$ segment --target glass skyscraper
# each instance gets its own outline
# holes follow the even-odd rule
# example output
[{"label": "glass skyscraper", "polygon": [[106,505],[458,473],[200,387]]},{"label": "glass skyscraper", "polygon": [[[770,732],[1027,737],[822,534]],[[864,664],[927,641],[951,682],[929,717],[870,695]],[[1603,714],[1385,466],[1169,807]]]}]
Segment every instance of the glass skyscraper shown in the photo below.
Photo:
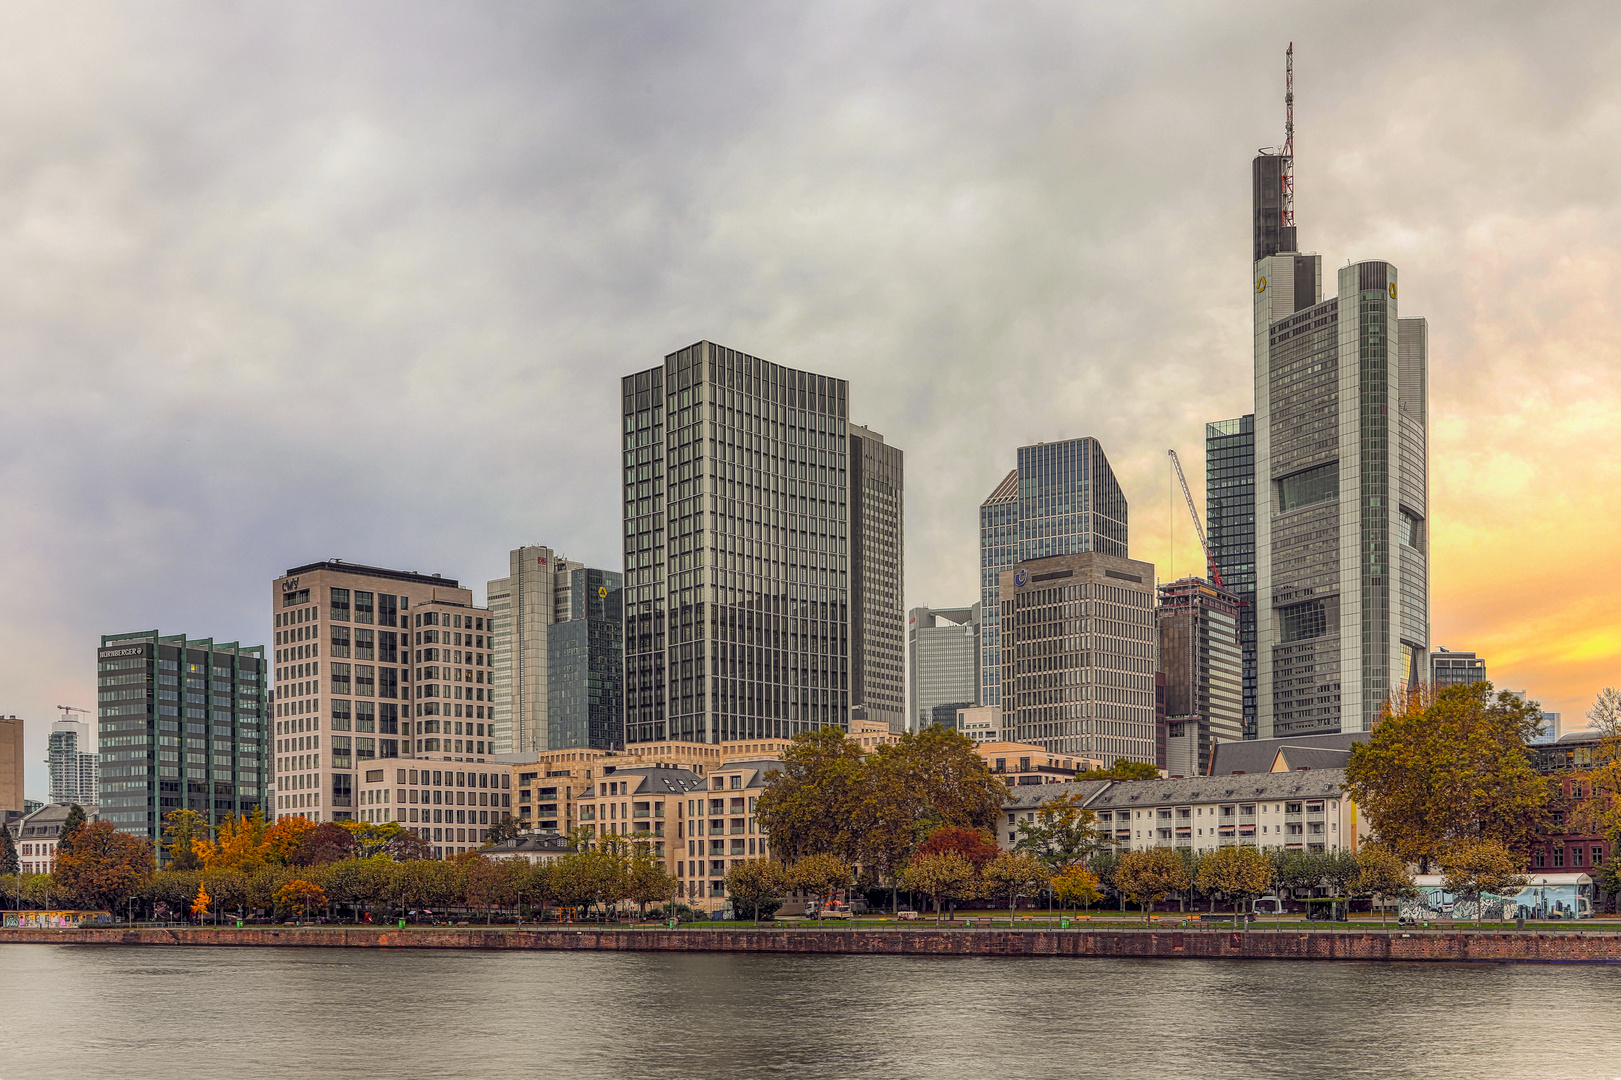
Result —
[{"label": "glass skyscraper", "polygon": [[[887,703],[901,701],[904,684],[900,627],[900,456],[875,453],[883,437],[850,425],[846,381],[777,365],[709,342],[699,342],[666,357],[664,364],[623,378],[625,737],[628,743],[674,740],[707,742],[787,736],[824,725],[846,728],[859,695]],[[895,606],[892,629],[874,615],[890,603]],[[851,662],[854,649],[866,650],[859,668]]]},{"label": "glass skyscraper", "polygon": [[1088,437],[1023,447],[1017,451],[1017,467],[1001,481],[981,506],[981,705],[1002,704],[1001,677],[999,574],[1016,563],[1030,559],[1094,552],[1124,559],[1127,555],[1127,503],[1098,440]]},{"label": "glass skyscraper", "polygon": [[1226,588],[1239,598],[1239,634],[1242,654],[1243,738],[1256,738],[1256,690],[1257,680],[1255,614],[1256,578],[1255,567],[1254,418],[1253,414],[1206,424],[1206,522],[1211,553]]},{"label": "glass skyscraper", "polygon": [[215,825],[228,815],[251,814],[264,806],[266,790],[266,665],[263,648],[147,632],[103,636],[98,653],[99,742],[102,817],[120,830],[153,841],[161,836],[163,816],[177,809],[192,809]]},{"label": "glass skyscraper", "polygon": [[622,574],[590,568],[576,568],[570,573],[570,618],[547,627],[547,724],[550,749],[582,748],[613,749],[623,746],[623,657]]}]

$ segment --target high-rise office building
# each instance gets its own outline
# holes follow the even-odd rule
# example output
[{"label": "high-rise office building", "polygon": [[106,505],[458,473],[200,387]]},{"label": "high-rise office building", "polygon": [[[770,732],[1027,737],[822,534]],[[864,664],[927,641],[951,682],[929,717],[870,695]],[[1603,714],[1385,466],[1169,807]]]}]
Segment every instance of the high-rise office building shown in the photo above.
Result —
[{"label": "high-rise office building", "polygon": [[1254,418],[1253,414],[1206,424],[1206,520],[1210,550],[1225,586],[1239,599],[1239,628],[1243,668],[1243,737],[1256,738],[1257,699],[1255,529],[1255,493]]},{"label": "high-rise office building", "polygon": [[295,567],[273,581],[271,601],[274,630],[273,796],[266,815],[303,817],[316,822],[354,820],[361,775],[395,758],[456,756],[456,760],[493,759],[493,686],[488,613],[472,605],[472,594],[453,579],[329,560]]},{"label": "high-rise office building", "polygon": [[968,607],[951,609],[915,608],[908,613],[908,655],[910,715],[909,730],[918,731],[934,722],[936,707],[952,705],[953,727],[956,709],[973,707],[979,702],[981,604],[976,603]]},{"label": "high-rise office building", "polygon": [[1094,760],[1115,761],[1118,757],[1157,765],[1155,681],[1155,586],[1153,565],[1094,552],[1025,560],[1002,572],[1000,584],[1003,670],[1003,730],[1007,739],[1041,746],[1052,753],[1081,755]]},{"label": "high-rise office building", "polygon": [[1473,652],[1454,652],[1443,647],[1430,653],[1428,659],[1429,667],[1428,680],[1436,690],[1453,685],[1463,685],[1488,680],[1485,661]]},{"label": "high-rise office building", "polygon": [[1241,740],[1244,736],[1242,708],[1242,657],[1239,632],[1240,602],[1236,594],[1195,576],[1159,586],[1156,613],[1159,667],[1165,678],[1166,768],[1171,775],[1205,775],[1215,743]]},{"label": "high-rise office building", "polygon": [[[663,365],[623,378],[625,589],[625,736],[628,743],[676,740],[707,742],[782,736],[825,724],[847,728],[852,706],[865,706],[869,717],[898,703],[904,681],[899,622],[901,573],[900,460],[874,433],[848,424],[848,384],[842,380],[784,367],[708,342],[699,342],[667,357]],[[860,648],[862,684],[855,683],[852,650]],[[882,610],[894,603],[894,627]]]},{"label": "high-rise office building", "polygon": [[1345,265],[1337,273],[1336,295],[1323,298],[1321,256],[1297,251],[1291,212],[1274,230],[1266,179],[1284,166],[1265,153],[1256,162],[1255,262],[1252,283],[1255,347],[1257,734],[1262,737],[1369,730],[1390,693],[1422,682],[1426,672],[1429,635],[1427,563],[1427,325],[1422,318],[1400,318],[1397,268],[1380,260]]},{"label": "high-rise office building", "polygon": [[123,832],[155,841],[161,836],[163,817],[177,809],[190,809],[215,825],[229,815],[250,814],[265,806],[267,781],[266,664],[263,648],[151,631],[102,636],[98,654],[98,727],[101,817]]},{"label": "high-rise office building", "polygon": [[0,821],[4,820],[7,811],[22,813],[25,808],[24,779],[24,722],[16,716],[0,716]]},{"label": "high-rise office building", "polygon": [[91,744],[88,724],[71,718],[55,721],[48,737],[47,758],[49,785],[49,801],[53,803],[91,805],[99,802],[98,756],[88,748]]},{"label": "high-rise office building", "polygon": [[547,628],[547,749],[585,748],[614,749],[624,746],[622,577],[621,573],[578,567],[571,571],[569,617]]},{"label": "high-rise office building", "polygon": [[1098,440],[1088,437],[1022,447],[1017,451],[1017,467],[1002,480],[982,504],[980,512],[982,633],[980,703],[989,705],[1000,704],[1003,663],[999,630],[1001,610],[999,602],[1000,575],[1017,562],[1053,556],[1093,552],[1120,558],[1127,557],[1127,503]]},{"label": "high-rise office building", "polygon": [[892,732],[906,729],[905,641],[903,624],[904,454],[867,428],[852,424],[848,425],[850,552],[851,703],[864,708],[867,720],[887,724]]}]

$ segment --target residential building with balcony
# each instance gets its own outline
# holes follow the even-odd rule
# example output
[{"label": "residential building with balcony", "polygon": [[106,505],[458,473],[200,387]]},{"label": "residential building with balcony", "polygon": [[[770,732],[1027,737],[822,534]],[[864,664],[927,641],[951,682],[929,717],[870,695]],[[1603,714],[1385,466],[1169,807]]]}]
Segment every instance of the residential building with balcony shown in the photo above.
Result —
[{"label": "residential building with balcony", "polygon": [[689,793],[684,817],[678,824],[676,844],[685,843],[685,859],[677,848],[675,876],[684,883],[684,895],[690,900],[703,899],[717,902],[726,898],[724,878],[728,870],[739,863],[770,857],[768,840],[756,817],[757,805],[769,775],[781,769],[781,762],[774,759],[748,759],[733,761],[704,778],[704,787]]},{"label": "residential building with balcony", "polygon": [[[56,846],[64,824],[73,804],[51,803],[31,811],[6,825],[16,848],[22,873],[49,874],[55,869]],[[93,804],[80,804],[87,822],[100,820],[100,808]]]}]

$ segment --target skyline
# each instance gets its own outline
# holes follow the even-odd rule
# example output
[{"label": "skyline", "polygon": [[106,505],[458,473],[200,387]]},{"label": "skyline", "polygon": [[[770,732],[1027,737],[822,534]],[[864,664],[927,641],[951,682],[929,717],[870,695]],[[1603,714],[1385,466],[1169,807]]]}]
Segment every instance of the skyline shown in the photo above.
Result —
[{"label": "skyline", "polygon": [[977,508],[1026,444],[1099,438],[1133,509],[1131,553],[1168,581],[1203,567],[1164,449],[1180,453],[1202,508],[1204,423],[1250,412],[1249,158],[1282,139],[1283,48],[1296,42],[1296,207],[1313,251],[1401,266],[1405,308],[1431,321],[1432,645],[1479,652],[1493,677],[1577,721],[1621,653],[1586,563],[1616,552],[1603,499],[1619,466],[1590,451],[1621,401],[1621,376],[1604,364],[1617,317],[1605,302],[1621,220],[1615,173],[1617,16],[1593,4],[1537,16],[1491,4],[1462,32],[1448,13],[1401,11],[1399,42],[1367,13],[1307,12],[1283,27],[1267,12],[970,9],[933,19],[901,6],[824,4],[787,14],[728,8],[668,14],[417,7],[395,20],[382,7],[228,12],[176,4],[147,19],[88,7],[0,13],[18,54],[5,72],[13,140],[0,161],[0,258],[19,287],[0,303],[11,437],[3,477],[14,615],[0,630],[5,712],[28,720],[28,792],[45,790],[45,743],[58,703],[93,708],[99,635],[171,626],[269,648],[261,590],[286,568],[329,557],[457,577],[479,600],[515,545],[539,542],[593,566],[618,567],[617,380],[701,339],[852,382],[851,416],[908,455],[906,608],[969,605],[977,596]]}]

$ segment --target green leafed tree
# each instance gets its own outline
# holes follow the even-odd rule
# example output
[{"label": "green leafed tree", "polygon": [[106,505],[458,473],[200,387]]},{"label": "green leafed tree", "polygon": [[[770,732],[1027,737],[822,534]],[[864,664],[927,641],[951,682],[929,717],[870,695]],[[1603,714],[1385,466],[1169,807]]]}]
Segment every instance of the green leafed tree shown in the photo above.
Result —
[{"label": "green leafed tree", "polygon": [[1367,741],[1354,745],[1347,769],[1347,788],[1369,822],[1380,844],[1426,872],[1443,851],[1461,841],[1491,840],[1509,850],[1522,850],[1543,825],[1552,785],[1534,769],[1526,747],[1542,726],[1541,706],[1506,693],[1492,694],[1491,683],[1480,682],[1402,698],[1389,705]]},{"label": "green leafed tree", "polygon": [[931,853],[920,853],[913,857],[902,870],[900,877],[901,888],[924,895],[934,902],[937,924],[946,908],[974,896],[978,877],[974,865],[957,850],[945,850]]},{"label": "green leafed tree", "polygon": [[788,872],[789,880],[795,891],[814,898],[818,901],[818,915],[836,890],[848,888],[853,880],[853,869],[847,861],[831,853],[824,853],[806,856],[791,865]]},{"label": "green leafed tree", "polygon": [[987,895],[994,899],[1003,900],[1008,903],[1010,923],[1014,917],[1018,899],[1023,898],[1033,900],[1043,894],[1050,885],[1052,875],[1045,865],[1031,854],[1020,852],[1005,852],[987,866],[982,876],[982,884]]},{"label": "green leafed tree", "polygon": [[1013,850],[1030,854],[1038,859],[1054,873],[1078,864],[1083,864],[1110,846],[1096,827],[1096,814],[1083,806],[1086,797],[1076,791],[1047,801],[1036,809],[1033,820],[1021,821],[1017,824],[1018,839],[1014,843]]},{"label": "green leafed tree", "polygon": [[1078,771],[1075,777],[1076,781],[1107,780],[1125,781],[1158,779],[1159,770],[1151,764],[1120,758],[1111,766],[1105,769]]},{"label": "green leafed tree", "polygon": [[56,856],[71,852],[77,831],[86,824],[87,818],[82,806],[76,803],[71,805],[62,825],[56,847]]},{"label": "green leafed tree", "polygon": [[1176,852],[1168,848],[1156,847],[1122,853],[1115,870],[1116,885],[1128,899],[1140,905],[1146,921],[1149,905],[1171,894],[1185,892],[1192,884],[1187,866]]},{"label": "green leafed tree", "polygon": [[1271,860],[1254,848],[1242,846],[1229,846],[1206,854],[1200,861],[1198,871],[1198,885],[1204,892],[1221,894],[1234,903],[1236,917],[1242,915],[1251,901],[1267,892],[1274,880],[1275,868]]},{"label": "green leafed tree", "polygon": [[17,849],[11,838],[9,831],[0,826],[0,875],[14,875],[20,872],[20,862]]},{"label": "green leafed tree", "polygon": [[1414,880],[1405,861],[1385,848],[1372,844],[1363,846],[1355,855],[1356,873],[1348,882],[1347,889],[1353,895],[1369,897],[1379,905],[1382,926],[1388,926],[1387,900],[1411,895],[1414,889]]},{"label": "green leafed tree", "polygon": [[212,840],[212,830],[205,815],[193,810],[184,808],[171,811],[163,817],[162,843],[165,868],[177,871],[196,871],[202,868],[202,861],[196,849],[198,843],[206,849]]},{"label": "green leafed tree", "polygon": [[796,734],[782,756],[782,768],[769,775],[757,805],[757,819],[769,837],[773,852],[793,862],[812,855],[829,854],[851,859],[859,857],[861,838],[858,819],[866,788],[862,749],[838,728],[825,727]]},{"label": "green leafed tree", "polygon": [[1474,901],[1477,925],[1481,924],[1487,895],[1500,897],[1511,892],[1516,893],[1530,881],[1523,871],[1523,860],[1495,839],[1457,841],[1439,856],[1444,888],[1455,896]]},{"label": "green leafed tree", "polygon": [[759,859],[736,862],[728,871],[725,878],[726,891],[733,901],[735,918],[751,918],[757,926],[762,918],[774,913],[791,888],[787,869],[775,860]]}]

